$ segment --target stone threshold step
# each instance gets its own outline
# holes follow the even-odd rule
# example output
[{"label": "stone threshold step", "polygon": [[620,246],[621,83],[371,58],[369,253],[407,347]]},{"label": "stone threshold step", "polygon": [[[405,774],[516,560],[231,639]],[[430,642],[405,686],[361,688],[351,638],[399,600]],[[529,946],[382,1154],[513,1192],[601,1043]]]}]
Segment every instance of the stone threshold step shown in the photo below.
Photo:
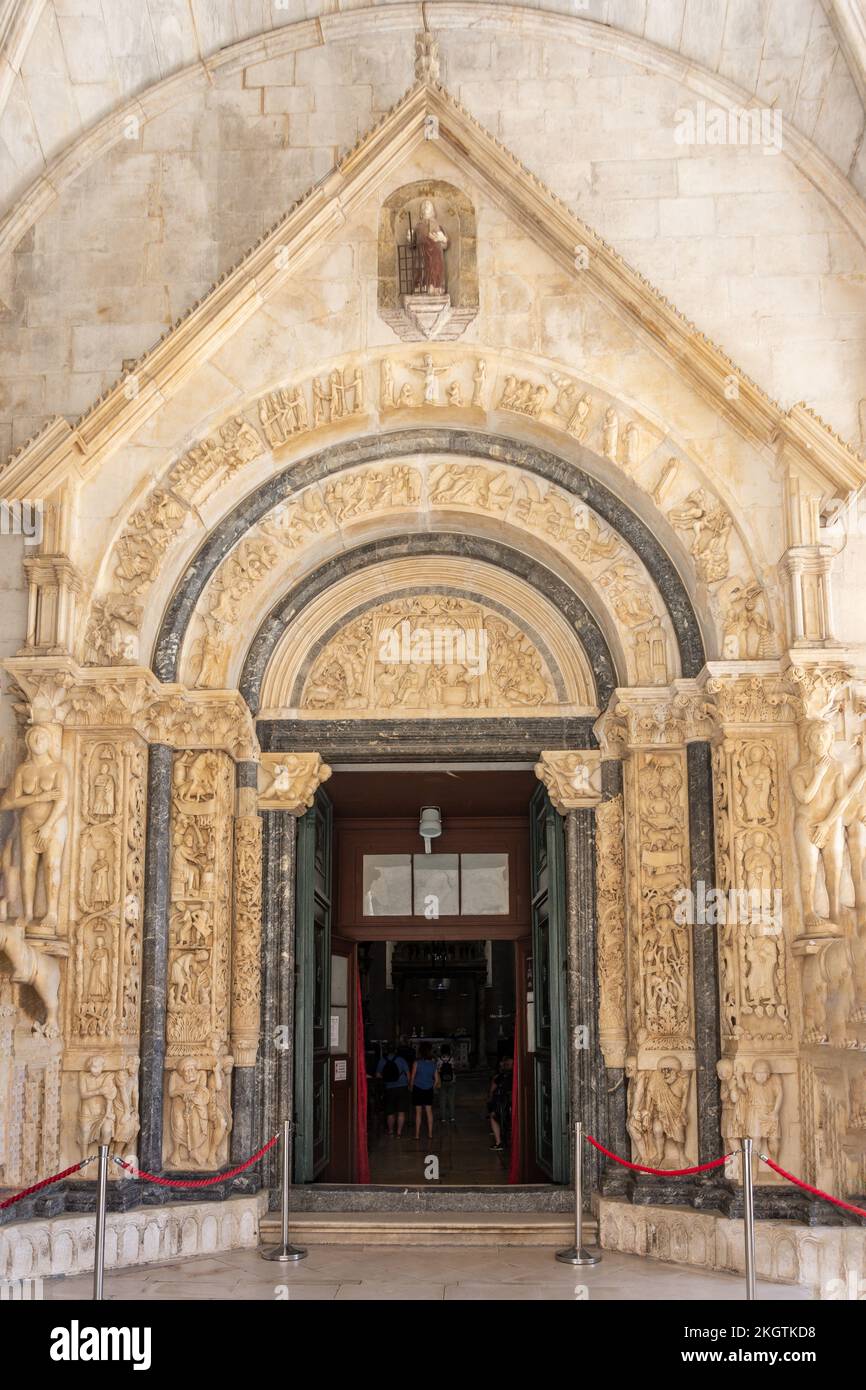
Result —
[{"label": "stone threshold step", "polygon": [[[515,1214],[486,1212],[434,1214],[429,1213],[297,1212],[291,1218],[291,1239],[300,1243],[350,1245],[540,1245],[567,1246],[573,1241],[574,1221],[559,1213]],[[280,1223],[274,1213],[261,1220],[260,1233],[263,1244],[279,1243]],[[584,1222],[584,1240],[591,1244],[597,1236],[597,1224],[592,1218]]]}]

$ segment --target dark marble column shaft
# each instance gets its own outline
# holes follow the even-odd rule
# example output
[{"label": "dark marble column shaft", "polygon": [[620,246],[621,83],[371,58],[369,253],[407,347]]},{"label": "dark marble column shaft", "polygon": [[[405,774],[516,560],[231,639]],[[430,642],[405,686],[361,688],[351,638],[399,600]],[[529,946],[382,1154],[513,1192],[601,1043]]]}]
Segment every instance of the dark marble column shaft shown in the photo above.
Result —
[{"label": "dark marble column shaft", "polygon": [[163,1078],[165,1053],[170,877],[170,825],[173,751],[168,745],[154,744],[149,747],[142,956],[139,1110],[141,1125],[138,1144],[139,1163],[144,1169],[160,1172],[162,1167],[163,1121]]},{"label": "dark marble column shaft", "polygon": [[[708,1162],[722,1154],[720,1128],[721,1101],[716,1064],[721,1055],[717,928],[714,924],[696,922],[692,930],[693,983],[694,990],[698,1135],[698,1162]],[[714,824],[711,755],[709,743],[698,742],[689,744],[687,749],[691,888],[694,902],[701,901],[697,886],[702,881],[708,891],[715,886]]]},{"label": "dark marble column shaft", "polygon": [[[598,1036],[598,993],[595,928],[595,815],[591,807],[568,811],[566,816],[567,948],[568,985],[567,997],[569,1077],[569,1148],[573,1149],[574,1123],[580,1119],[585,1131],[605,1142],[607,1133],[605,1074]],[[597,1152],[585,1143],[583,1155],[584,1184],[587,1195],[599,1188],[600,1168]]]},{"label": "dark marble column shaft", "polygon": [[[263,817],[262,1009],[259,1054],[257,1065],[258,1112],[260,1116],[260,1143],[281,1129],[284,1119],[294,1119],[295,923],[296,819],[285,812],[266,812]],[[263,1181],[271,1189],[270,1204],[274,1209],[279,1202],[280,1147],[276,1146],[263,1159]]]}]

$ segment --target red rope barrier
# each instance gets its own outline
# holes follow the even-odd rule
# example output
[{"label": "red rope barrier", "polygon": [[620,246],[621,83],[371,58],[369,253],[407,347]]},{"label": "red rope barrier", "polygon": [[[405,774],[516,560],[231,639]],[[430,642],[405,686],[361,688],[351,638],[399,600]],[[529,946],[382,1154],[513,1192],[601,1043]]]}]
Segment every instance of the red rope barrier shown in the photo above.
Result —
[{"label": "red rope barrier", "polygon": [[814,1195],[832,1203],[863,1218],[866,1218],[866,1210],[841,1200],[797,1178],[779,1166],[766,1155],[761,1154],[760,1158],[774,1171],[792,1183]]},{"label": "red rope barrier", "polygon": [[276,1143],[280,1137],[278,1133],[247,1160],[234,1168],[210,1177],[196,1180],[173,1180],[138,1169],[124,1160],[116,1157],[114,1161],[133,1176],[164,1187],[197,1189],[207,1187],[224,1181],[242,1172],[256,1162]]},{"label": "red rope barrier", "polygon": [[92,1156],[67,1168],[58,1173],[22,1190],[15,1195],[0,1202],[0,1210],[10,1207],[25,1197],[41,1190],[80,1170],[88,1163],[92,1161]]},{"label": "red rope barrier", "polygon": [[663,1170],[629,1162],[606,1148],[590,1135],[586,1134],[585,1139],[602,1153],[623,1166],[632,1170],[665,1177],[690,1175],[710,1170],[723,1165],[731,1155],[729,1154],[705,1164],[676,1170]]}]

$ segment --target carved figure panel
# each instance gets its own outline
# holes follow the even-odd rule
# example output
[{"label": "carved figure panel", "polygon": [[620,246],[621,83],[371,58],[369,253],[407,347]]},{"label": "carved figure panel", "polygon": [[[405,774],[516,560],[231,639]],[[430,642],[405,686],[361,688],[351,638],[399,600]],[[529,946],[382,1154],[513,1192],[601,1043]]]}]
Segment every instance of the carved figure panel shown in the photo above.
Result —
[{"label": "carved figure panel", "polygon": [[231,997],[230,981],[234,779],[232,762],[223,753],[185,752],[175,755],[173,772],[167,1014],[165,1161],[172,1168],[214,1168],[226,1160],[230,1115],[230,1076],[233,1060],[228,1050]]},{"label": "carved figure panel", "polygon": [[637,913],[631,948],[633,975],[631,1007],[633,1034],[640,1045],[652,1048],[688,1048],[691,1044],[690,927],[676,906],[689,882],[686,780],[683,751],[634,753],[634,790],[637,814],[637,862],[636,867]]},{"label": "carved figure panel", "polygon": [[307,709],[336,709],[392,711],[403,714],[421,711],[464,712],[468,710],[554,705],[559,702],[547,663],[525,635],[497,613],[460,598],[426,595],[380,605],[345,627],[327,645],[315,661],[305,682],[300,705]]},{"label": "carved figure panel", "polygon": [[71,977],[71,1036],[103,1039],[103,1044],[137,1036],[139,1016],[142,894],[146,808],[146,754],[143,744],[133,736],[123,736],[113,741],[81,733],[77,735],[79,775],[76,826],[78,839],[72,897],[74,924],[72,933],[74,968]]},{"label": "carved figure panel", "polygon": [[790,1034],[786,973],[787,946],[783,929],[783,862],[779,826],[779,749],[773,739],[759,737],[747,739],[725,739],[712,750],[716,812],[716,861],[719,901],[713,909],[718,928],[723,1031],[727,1036],[767,1041]]},{"label": "carved figure panel", "polygon": [[234,853],[234,915],[233,922],[231,1028],[232,1050],[238,1066],[255,1065],[259,1030],[261,981],[262,819],[257,815],[237,817],[235,824]]},{"label": "carved figure panel", "polygon": [[677,1056],[662,1056],[654,1069],[638,1069],[636,1058],[630,1056],[626,1062],[628,1091],[627,1104],[627,1129],[630,1136],[633,1160],[644,1165],[666,1169],[678,1169],[694,1162],[694,1157],[687,1152],[691,1075]]},{"label": "carved figure panel", "polygon": [[608,1067],[623,1067],[627,1033],[625,866],[623,807],[622,795],[598,803],[596,814],[596,881],[598,925],[599,1023],[600,1044]]}]

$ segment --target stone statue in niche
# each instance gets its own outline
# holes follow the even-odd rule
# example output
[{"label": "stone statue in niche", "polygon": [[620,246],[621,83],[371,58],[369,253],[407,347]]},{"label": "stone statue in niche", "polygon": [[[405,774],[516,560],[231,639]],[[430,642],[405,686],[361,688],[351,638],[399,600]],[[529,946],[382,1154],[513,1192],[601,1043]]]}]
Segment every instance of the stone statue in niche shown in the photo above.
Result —
[{"label": "stone statue in niche", "polygon": [[0,810],[19,811],[21,922],[25,927],[37,923],[36,910],[37,892],[41,885],[45,908],[38,930],[43,935],[53,935],[57,932],[62,863],[68,828],[69,777],[65,765],[53,756],[51,732],[46,726],[36,725],[26,730],[25,741],[29,755],[17,770],[0,803]]},{"label": "stone statue in niche", "polygon": [[[835,736],[832,723],[825,719],[805,720],[802,733],[804,758],[791,772],[791,784],[796,805],[794,833],[799,866],[800,885],[806,933],[818,930],[820,921],[815,904],[819,865],[823,867],[829,916],[823,927],[837,933],[841,931],[841,890],[845,836],[845,818],[862,794],[866,781],[866,745],[861,741],[861,766],[849,782],[842,762],[831,754]],[[852,865],[852,879],[862,872],[862,862]]]},{"label": "stone statue in niche", "polygon": [[378,259],[378,308],[380,315],[403,341],[453,340],[460,336],[479,311],[475,211],[467,196],[455,187],[440,180],[421,180],[398,189],[385,200],[380,211]]},{"label": "stone statue in niche", "polygon": [[[425,199],[421,206],[421,216],[414,230],[414,243],[416,250],[414,288],[415,294],[444,295],[446,291],[445,251],[449,244],[449,238],[437,219],[435,206],[431,199]],[[411,226],[409,236],[413,235]]]}]

